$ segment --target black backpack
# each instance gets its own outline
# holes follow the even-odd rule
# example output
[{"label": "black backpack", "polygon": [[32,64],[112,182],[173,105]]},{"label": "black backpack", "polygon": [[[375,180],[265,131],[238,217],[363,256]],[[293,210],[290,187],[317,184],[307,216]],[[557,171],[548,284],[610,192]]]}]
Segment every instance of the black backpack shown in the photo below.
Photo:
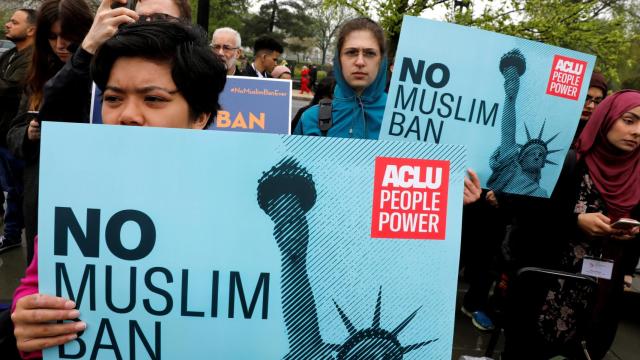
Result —
[{"label": "black backpack", "polygon": [[318,103],[319,107],[318,114],[318,127],[320,130],[323,137],[326,137],[329,130],[333,126],[332,119],[332,99],[323,98]]}]

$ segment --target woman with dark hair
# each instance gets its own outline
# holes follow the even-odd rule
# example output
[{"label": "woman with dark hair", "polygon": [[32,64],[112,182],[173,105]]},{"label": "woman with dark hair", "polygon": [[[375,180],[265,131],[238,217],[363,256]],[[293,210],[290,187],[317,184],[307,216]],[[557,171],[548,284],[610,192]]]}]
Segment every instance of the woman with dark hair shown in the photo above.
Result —
[{"label": "woman with dark hair", "polygon": [[572,147],[575,147],[576,142],[582,132],[593,112],[600,102],[607,96],[608,90],[608,86],[606,78],[601,73],[594,71],[592,74],[587,94],[585,98],[584,106],[580,118],[577,129],[572,142]]},{"label": "woman with dark hair", "polygon": [[[37,11],[37,26],[33,58],[29,72],[26,91],[23,96],[18,114],[13,120],[7,136],[7,141],[9,148],[15,156],[25,161],[23,211],[25,223],[25,231],[27,243],[27,263],[33,258],[33,240],[37,232],[37,204],[40,135],[40,121],[28,116],[29,112],[38,112],[43,102],[43,89],[47,81],[55,75],[70,58],[78,43],[85,35],[82,31],[87,31],[87,21],[91,22],[92,15],[88,5],[84,0],[44,0]],[[77,27],[71,27],[62,23],[80,25]],[[67,33],[63,33],[63,29],[68,29]]]},{"label": "woman with dark hair", "polygon": [[69,58],[71,54],[67,47],[71,43],[61,36],[61,26],[59,18],[59,10],[60,0],[47,0],[42,3],[37,12],[35,47],[32,63],[30,68],[27,82],[28,94],[28,110],[35,111],[39,109],[42,99],[42,90],[46,81],[54,75],[64,64]]},{"label": "woman with dark hair", "polygon": [[[378,139],[386,103],[387,95],[385,91],[387,62],[384,30],[373,20],[366,18],[358,18],[346,22],[341,28],[338,37],[336,54],[334,60],[335,87],[331,104],[330,119],[320,119],[320,105],[315,105],[305,111],[292,133],[298,135],[324,136],[350,138]],[[479,199],[481,191],[480,182],[475,172],[469,170],[469,177],[465,179],[463,200],[466,205]]]},{"label": "woman with dark hair", "polygon": [[61,26],[61,36],[71,42],[69,50],[73,54],[75,51],[82,42],[85,36],[91,28],[93,21],[93,13],[88,3],[84,0],[60,0],[59,9],[59,15]]},{"label": "woman with dark hair", "polygon": [[[200,29],[181,22],[169,21],[146,21],[122,27],[117,34],[98,48],[91,67],[91,74],[97,85],[103,92],[102,117],[105,124],[118,125],[203,129],[213,120],[213,115],[219,108],[218,99],[226,81],[226,65],[210,49],[207,35]],[[63,344],[76,339],[87,326],[83,321],[61,322],[78,318],[79,314],[74,301],[60,297],[38,293],[38,269],[36,240],[36,255],[14,295],[12,310],[17,346],[25,359],[40,358],[42,349]]]},{"label": "woman with dark hair", "polygon": [[374,139],[378,138],[386,101],[386,94],[384,90],[386,82],[386,69],[387,65],[385,37],[383,29],[373,20],[366,18],[358,18],[347,22],[343,25],[338,35],[337,50],[334,60],[336,85],[333,96],[331,118],[331,125],[328,129],[320,128],[318,119],[319,107],[315,106],[307,110],[294,130],[294,134],[307,135]]},{"label": "woman with dark hair", "polygon": [[[535,329],[520,330],[517,323],[523,307],[514,302],[506,331],[507,339],[505,353],[511,359],[538,359],[561,355],[572,359],[581,358],[585,347],[593,359],[601,359],[606,353],[613,341],[620,316],[625,275],[632,274],[638,260],[639,226],[619,227],[616,222],[624,218],[640,219],[640,91],[624,90],[607,97],[596,108],[580,136],[574,150],[568,153],[560,178],[550,199],[515,200],[513,204],[517,222],[511,234],[511,252],[518,268],[534,266],[593,276],[594,272],[584,270],[590,267],[611,268],[599,273],[595,288],[573,283],[557,281],[542,290],[536,311],[530,318],[536,320]],[[582,337],[578,336],[580,315],[586,313],[589,326]],[[589,305],[593,305],[593,311],[589,313]]]}]

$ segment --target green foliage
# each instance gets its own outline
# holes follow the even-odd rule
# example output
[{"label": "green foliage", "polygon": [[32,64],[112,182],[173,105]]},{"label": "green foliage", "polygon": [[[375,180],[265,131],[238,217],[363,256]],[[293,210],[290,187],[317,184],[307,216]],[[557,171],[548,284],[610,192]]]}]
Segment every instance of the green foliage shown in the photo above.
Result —
[{"label": "green foliage", "polygon": [[[248,15],[248,0],[209,0],[209,10],[208,33],[212,34],[215,29],[222,27],[230,27],[238,31],[242,34],[242,30],[245,22],[244,20]],[[198,8],[198,0],[189,0],[192,10],[192,14],[193,22],[196,23]]]},{"label": "green foliage", "polygon": [[[0,24],[6,24],[10,19],[14,12],[13,10],[1,9],[0,10]],[[5,36],[4,32],[2,32],[2,36],[0,38],[4,40]]]},{"label": "green foliage", "polygon": [[321,64],[325,64],[327,59],[327,55],[329,48],[333,46],[340,26],[346,21],[357,16],[355,12],[351,9],[343,6],[329,5],[323,5],[323,0],[302,0],[312,20],[311,23],[311,28],[313,35],[311,39],[312,44],[320,49],[322,53]]},{"label": "green foliage", "polygon": [[312,35],[312,31],[310,26],[311,18],[307,15],[306,10],[301,1],[287,0],[264,0],[259,10],[258,14],[249,14],[244,20],[244,25],[242,33],[243,39],[247,38],[247,44],[253,43],[256,38],[262,35],[268,35],[277,39],[286,46],[285,38],[292,37],[304,38]]},{"label": "green foliage", "polygon": [[[349,7],[362,16],[375,17],[386,32],[390,43],[390,54],[394,55],[399,35],[403,15],[419,15],[429,9],[448,9],[447,21],[542,42],[596,55],[598,59],[596,67],[604,73],[614,87],[620,86],[622,81],[640,76],[640,49],[640,3],[636,0],[486,0],[482,1],[418,0],[324,0],[325,4]],[[479,15],[474,15],[474,6],[484,6]],[[466,5],[450,9],[454,3]]]},{"label": "green foliage", "polygon": [[399,38],[402,23],[402,19],[404,15],[418,16],[426,10],[435,8],[448,6],[451,0],[324,0],[325,5],[344,6],[352,9],[361,16],[372,17],[377,18],[379,23],[385,31],[389,41],[389,55],[394,56]]},{"label": "green foliage", "polygon": [[217,28],[224,27],[230,27],[237,30],[241,30],[244,24],[243,20],[248,12],[248,0],[210,0],[209,23],[209,30],[211,32]]},{"label": "green foliage", "polygon": [[473,8],[467,11],[454,13],[448,20],[465,25],[474,26],[488,30],[533,40],[596,55],[597,59],[596,68],[603,72],[613,83],[619,83],[620,79],[618,69],[621,63],[626,62],[631,48],[631,42],[639,37],[631,29],[630,25],[639,20],[631,15],[629,5],[632,1],[586,0],[501,0],[492,2],[495,6],[485,8],[483,13],[474,19],[471,15]]}]

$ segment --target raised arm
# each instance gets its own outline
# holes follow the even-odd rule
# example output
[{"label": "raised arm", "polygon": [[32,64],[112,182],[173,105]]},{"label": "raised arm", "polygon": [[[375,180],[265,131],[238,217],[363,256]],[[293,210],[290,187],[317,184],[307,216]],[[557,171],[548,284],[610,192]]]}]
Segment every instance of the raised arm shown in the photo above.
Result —
[{"label": "raised arm", "polygon": [[501,128],[501,147],[509,148],[516,145],[516,100],[519,90],[519,79],[526,69],[526,63],[524,57],[519,50],[515,49],[502,56],[500,63],[500,70],[504,77],[505,101],[504,100]]}]

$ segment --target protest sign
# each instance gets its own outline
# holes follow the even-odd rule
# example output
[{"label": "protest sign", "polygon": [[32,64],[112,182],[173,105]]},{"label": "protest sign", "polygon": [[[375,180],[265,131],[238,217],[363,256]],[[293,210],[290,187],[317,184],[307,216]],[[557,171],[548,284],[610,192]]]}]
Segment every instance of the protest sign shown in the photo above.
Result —
[{"label": "protest sign", "polygon": [[158,358],[277,359],[376,358],[451,359],[456,295],[465,154],[464,147],[432,144],[115,126],[97,126],[44,122],[43,127],[39,217],[39,267],[41,292],[74,298],[87,327],[80,337],[66,345],[44,351],[45,359],[141,359]]},{"label": "protest sign", "polygon": [[[228,76],[224,89],[220,94],[219,102],[221,106],[216,118],[208,129],[214,130],[250,132],[281,134],[290,134],[291,104],[291,81],[287,80],[232,76]],[[94,83],[91,107],[91,123],[102,124],[101,111],[101,93]]]},{"label": "protest sign", "polygon": [[290,134],[291,106],[291,80],[286,80],[246,77],[228,76],[226,85],[220,96],[221,109],[218,113],[215,121],[209,129],[234,131],[255,132],[278,134]]},{"label": "protest sign", "polygon": [[[468,149],[470,167],[478,172],[484,187],[499,191],[547,198],[552,192],[579,121],[595,60],[594,56],[536,42],[458,25],[405,16],[402,28],[381,132],[379,139],[415,141],[440,144],[464,144]],[[426,36],[430,41],[422,41]]]}]

